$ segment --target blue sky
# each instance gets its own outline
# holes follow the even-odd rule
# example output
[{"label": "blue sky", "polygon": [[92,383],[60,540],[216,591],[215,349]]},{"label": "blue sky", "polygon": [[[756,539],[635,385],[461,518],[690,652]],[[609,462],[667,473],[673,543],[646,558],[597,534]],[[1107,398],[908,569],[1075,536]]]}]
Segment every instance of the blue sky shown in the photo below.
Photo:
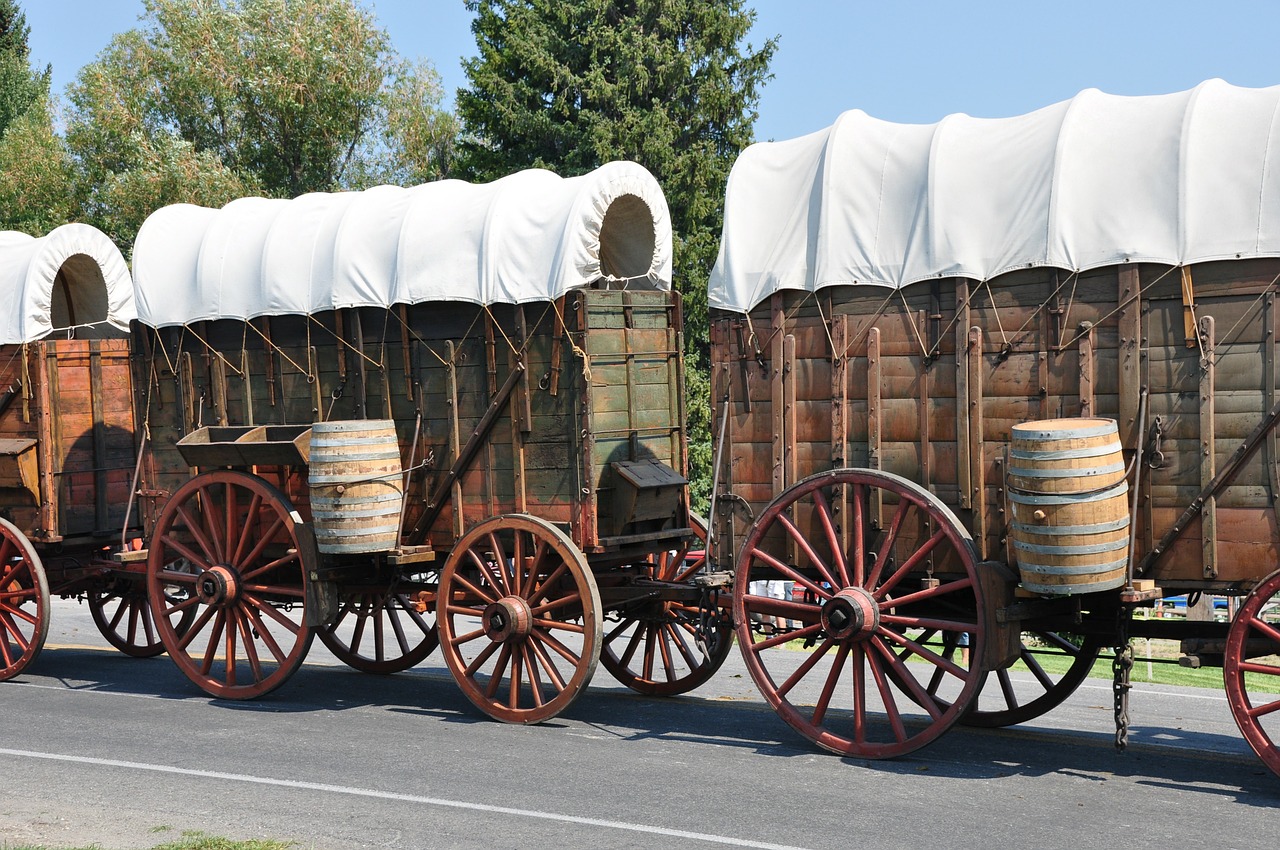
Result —
[{"label": "blue sky", "polygon": [[[1115,94],[1155,94],[1187,89],[1212,76],[1246,87],[1280,84],[1280,65],[1275,44],[1280,28],[1280,3],[1273,0],[1162,0],[983,1],[901,0],[754,0],[759,19],[751,39],[756,45],[774,34],[782,38],[772,66],[774,77],[763,90],[756,129],[758,139],[790,138],[828,126],[843,109],[858,108],[885,120],[930,124],[955,111],[988,118],[1017,115],[1066,98],[1090,86]],[[60,92],[115,34],[136,25],[142,0],[19,0],[27,13],[34,61],[53,64],[55,89]],[[450,92],[466,83],[459,60],[475,52],[463,0],[375,0],[370,4],[402,56],[432,60]]]}]

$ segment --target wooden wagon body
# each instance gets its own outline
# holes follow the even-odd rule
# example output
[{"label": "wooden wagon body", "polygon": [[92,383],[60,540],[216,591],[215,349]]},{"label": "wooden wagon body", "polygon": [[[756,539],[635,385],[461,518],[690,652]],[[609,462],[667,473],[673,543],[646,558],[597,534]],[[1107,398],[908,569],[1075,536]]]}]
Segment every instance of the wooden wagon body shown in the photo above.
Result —
[{"label": "wooden wagon body", "polygon": [[[1131,636],[1177,639],[1186,665],[1222,665],[1233,712],[1251,746],[1278,771],[1275,682],[1280,681],[1277,550],[1280,545],[1276,293],[1280,280],[1265,142],[1278,90],[1245,91],[1212,82],[1189,94],[1143,99],[1106,98],[1096,93],[1004,124],[959,118],[914,131],[928,135],[896,151],[920,168],[895,175],[879,144],[892,135],[838,124],[827,137],[763,147],[739,166],[737,219],[732,178],[724,248],[712,288],[713,393],[722,442],[712,527],[714,553],[736,568],[735,617],[744,656],[764,694],[794,728],[830,750],[885,757],[919,748],[955,722],[1001,726],[1035,717],[1064,700],[1088,673],[1102,646],[1116,647],[1117,741],[1125,742]],[[1232,623],[1135,618],[1134,612],[1184,592],[1232,597]],[[1121,512],[1102,523],[1055,525],[1056,505],[1092,500],[1116,482]],[[1080,440],[1051,441],[1056,428],[1078,435],[1100,421],[1115,434],[1114,475],[1101,487],[1103,461]],[[809,211],[807,229],[775,193],[769,212],[756,201],[779,189],[757,167],[763,160],[784,176],[808,175],[811,184],[787,198]],[[1203,128],[1207,117],[1232,123],[1236,149],[1223,150]],[[798,674],[774,648],[805,639],[812,655]],[[1045,672],[1041,652],[1066,653],[1065,672]],[[1090,467],[1079,487],[1054,488],[1074,466]],[[1038,433],[1051,451],[1029,451],[1019,434]],[[896,196],[885,184],[915,176],[914,190]],[[1107,122],[1110,148],[1100,151],[1091,130]],[[1051,466],[1028,472],[1030,454]],[[870,201],[857,180],[875,180]]]},{"label": "wooden wagon body", "polygon": [[83,224],[63,226],[38,239],[18,233],[0,236],[0,265],[9,307],[0,347],[0,505],[3,516],[4,564],[0,680],[19,674],[38,654],[48,627],[50,594],[87,598],[96,623],[114,645],[134,655],[154,655],[162,650],[151,626],[139,572],[107,558],[109,545],[118,549],[141,525],[126,515],[135,463],[132,395],[127,326],[132,317],[132,284],[122,256],[105,235]]},{"label": "wooden wagon body", "polygon": [[[680,691],[706,678],[724,657],[697,654],[699,589],[688,578],[682,555],[696,539],[686,501],[681,301],[669,290],[670,238],[664,199],[646,171],[620,162],[571,181],[532,171],[483,187],[456,183],[282,202],[253,201],[249,208],[161,210],[144,226],[135,254],[142,319],[135,331],[134,378],[146,431],[140,509],[148,530],[148,584],[171,655],[189,677],[208,692],[231,697],[260,696],[289,678],[315,632],[336,655],[359,669],[389,673],[422,661],[438,644],[463,690],[483,711],[503,720],[532,723],[560,712],[587,685],[599,659],[622,681],[642,691]],[[196,293],[182,309],[160,301],[172,287],[220,286],[244,268],[255,269],[249,295]],[[396,500],[388,542],[355,550],[340,535],[362,536],[384,497]],[[349,434],[372,428],[393,448],[373,447]],[[300,240],[289,228],[317,222],[323,235]],[[359,466],[355,458],[378,454],[392,466]],[[226,240],[251,246],[252,259],[241,261]],[[305,303],[279,308],[301,289]],[[271,304],[235,306],[237,296]],[[320,446],[332,455],[318,473]]]},{"label": "wooden wagon body", "polygon": [[[625,560],[652,549],[651,540],[670,536],[671,528],[650,529],[646,521],[672,517],[626,514],[626,480],[614,465],[654,460],[672,470],[684,470],[679,297],[660,291],[583,290],[549,303],[483,306],[447,303],[331,311],[319,314],[204,323],[188,328],[138,328],[137,381],[151,381],[146,417],[151,438],[143,468],[143,514],[150,528],[168,496],[190,478],[185,456],[202,459],[201,450],[178,442],[204,427],[306,426],[327,420],[393,420],[406,468],[412,456],[423,466],[409,475],[403,536],[446,553],[468,527],[503,513],[530,513],[571,530],[571,539],[587,555]],[[305,475],[282,483],[296,505],[308,504]],[[215,467],[220,443],[244,437],[229,430],[206,451]]]}]

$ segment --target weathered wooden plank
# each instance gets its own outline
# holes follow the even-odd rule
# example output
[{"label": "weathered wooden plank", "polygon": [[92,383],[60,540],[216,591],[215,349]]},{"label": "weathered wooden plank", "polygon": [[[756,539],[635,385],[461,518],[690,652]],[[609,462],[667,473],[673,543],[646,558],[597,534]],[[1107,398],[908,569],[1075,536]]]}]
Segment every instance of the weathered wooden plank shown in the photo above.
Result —
[{"label": "weathered wooden plank", "polygon": [[987,461],[984,384],[983,377],[986,370],[983,355],[983,335],[980,328],[972,326],[967,335],[967,348],[969,373],[967,377],[969,417],[967,452],[972,464],[969,484],[974,513],[972,533],[980,558],[985,559],[989,557],[987,537],[991,521],[990,504],[986,497],[986,471]]}]

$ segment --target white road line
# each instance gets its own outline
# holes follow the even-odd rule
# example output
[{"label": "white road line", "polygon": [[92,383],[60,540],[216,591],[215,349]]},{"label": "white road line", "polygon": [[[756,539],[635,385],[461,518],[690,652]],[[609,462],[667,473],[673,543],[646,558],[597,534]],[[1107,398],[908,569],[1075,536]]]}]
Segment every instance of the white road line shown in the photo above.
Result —
[{"label": "white road line", "polygon": [[28,682],[7,682],[4,687],[41,689],[75,693],[80,694],[89,694],[152,700],[163,700],[169,702],[175,702],[182,701],[186,697],[171,697],[152,694],[143,694],[120,691],[103,690],[96,687],[78,687],[70,685],[41,685]]},{"label": "white road line", "polygon": [[182,768],[164,765],[0,748],[0,755],[130,769],[262,785],[291,788],[390,800],[606,828],[766,850],[805,850],[797,847],[639,824],[438,798],[318,783]]}]

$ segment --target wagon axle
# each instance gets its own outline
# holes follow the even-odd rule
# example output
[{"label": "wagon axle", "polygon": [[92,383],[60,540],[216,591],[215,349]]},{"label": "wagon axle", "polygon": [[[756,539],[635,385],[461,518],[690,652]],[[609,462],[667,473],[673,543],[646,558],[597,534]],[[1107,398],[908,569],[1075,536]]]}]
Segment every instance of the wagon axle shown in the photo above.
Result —
[{"label": "wagon axle", "polygon": [[219,565],[215,566],[201,574],[196,584],[197,595],[203,604],[213,606],[225,606],[236,601],[239,595],[239,576],[236,570],[229,567]]},{"label": "wagon axle", "polygon": [[487,636],[496,643],[511,640],[521,640],[528,637],[532,630],[533,620],[532,610],[527,599],[515,596],[507,596],[487,606],[484,614],[485,630]]},{"label": "wagon axle", "polygon": [[878,605],[870,593],[860,587],[850,587],[840,591],[822,606],[820,620],[825,631],[833,639],[839,641],[865,641],[880,627],[880,614]]}]

